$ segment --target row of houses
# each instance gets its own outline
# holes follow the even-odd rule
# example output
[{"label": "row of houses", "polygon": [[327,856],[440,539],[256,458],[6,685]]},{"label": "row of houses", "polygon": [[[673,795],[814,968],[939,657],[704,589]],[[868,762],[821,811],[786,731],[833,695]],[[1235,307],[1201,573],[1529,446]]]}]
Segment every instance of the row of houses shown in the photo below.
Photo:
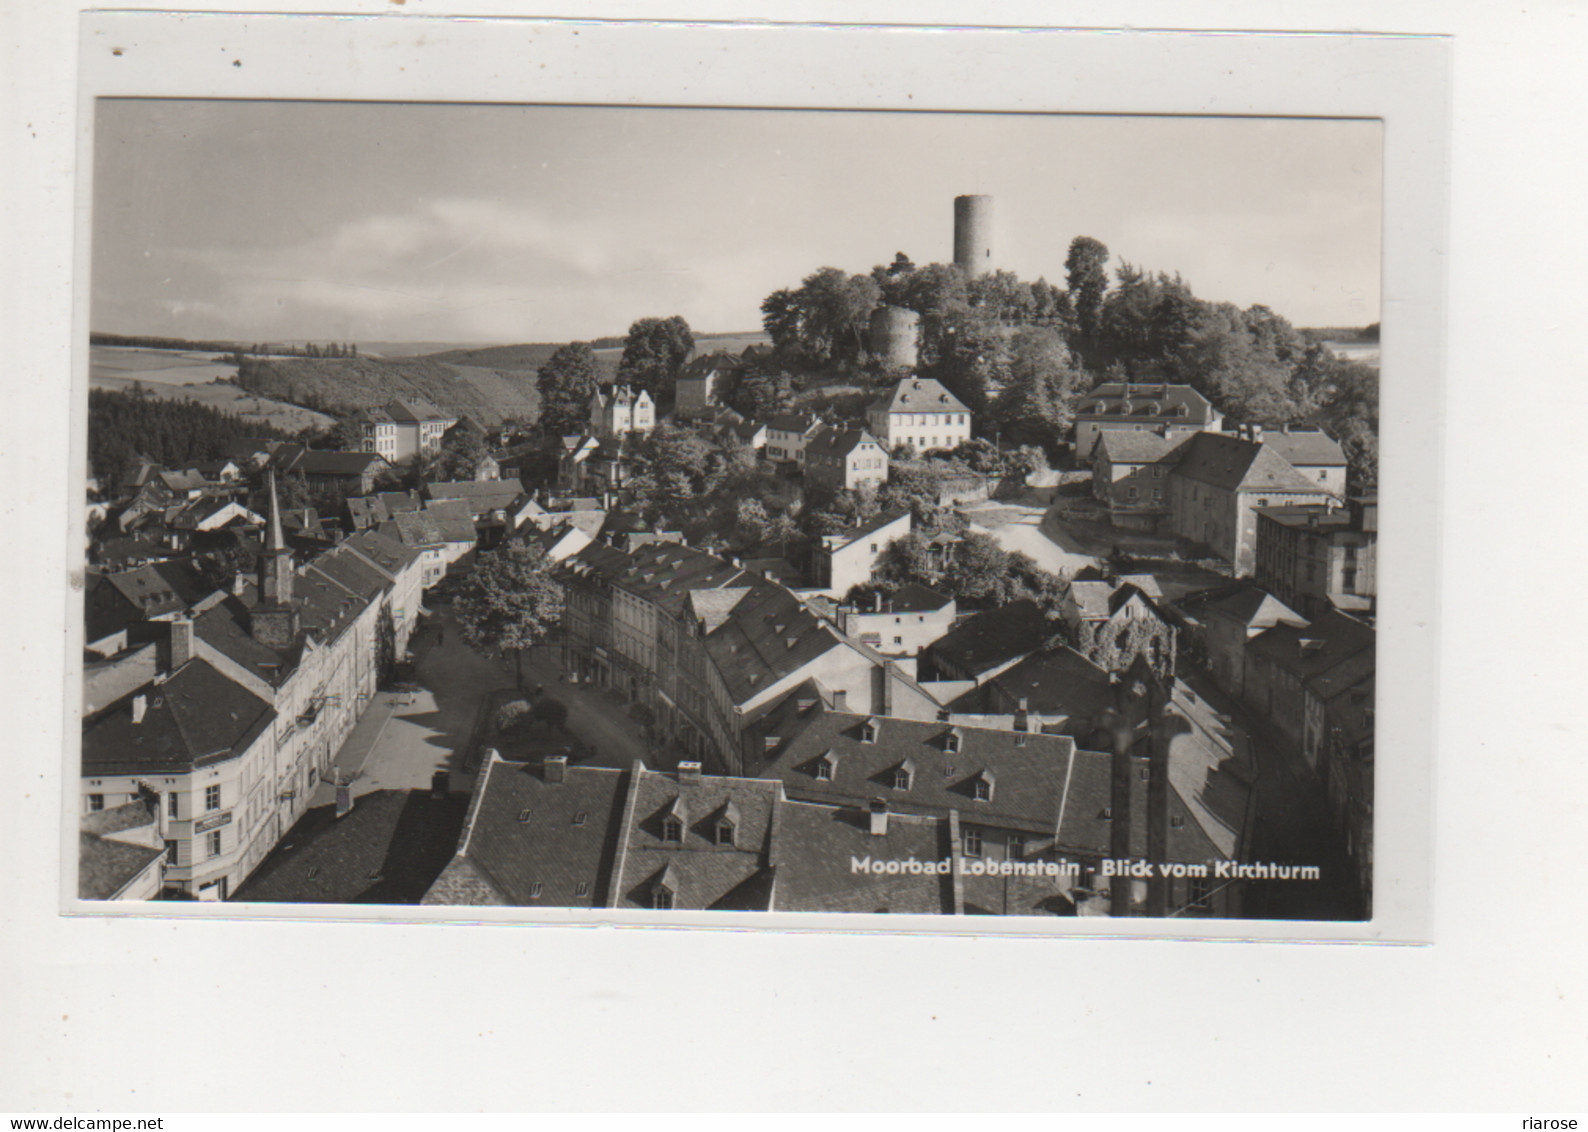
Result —
[{"label": "row of houses", "polygon": [[[137,898],[159,891],[199,899],[226,900],[307,808],[318,785],[333,775],[333,757],[371,701],[383,669],[404,652],[422,609],[421,557],[376,530],[354,536],[298,566],[285,538],[272,477],[269,531],[253,577],[239,577],[231,588],[203,594],[173,566],[153,567],[126,627],[96,642],[108,652],[85,666],[81,774],[83,826],[80,895],[94,899]],[[127,602],[127,586],[115,590]]]},{"label": "row of houses", "polygon": [[[928,720],[853,710],[818,679],[805,680],[754,726],[756,758],[743,774],[715,775],[689,760],[670,773],[637,763],[627,770],[569,766],[561,755],[532,763],[491,762],[479,778],[457,854],[424,899],[426,904],[681,910],[1046,915],[1239,916],[1245,887],[1231,868],[1246,853],[1251,792],[1221,769],[1193,766],[1176,749],[1181,721],[1170,709],[1162,685],[1144,670],[1114,688],[1111,750],[1084,750],[1070,737],[957,721],[945,711]],[[1147,860],[1172,867],[1132,873],[1114,866]]]}]

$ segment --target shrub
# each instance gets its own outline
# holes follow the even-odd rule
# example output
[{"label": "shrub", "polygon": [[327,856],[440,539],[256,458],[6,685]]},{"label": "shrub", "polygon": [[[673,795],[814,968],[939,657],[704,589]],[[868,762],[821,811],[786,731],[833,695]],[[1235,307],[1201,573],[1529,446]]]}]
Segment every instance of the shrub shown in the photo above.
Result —
[{"label": "shrub", "polygon": [[568,716],[568,709],[566,704],[559,700],[548,697],[536,702],[531,710],[533,718],[537,721],[560,729],[566,724]]},{"label": "shrub", "polygon": [[522,724],[532,711],[530,703],[524,699],[514,699],[503,704],[498,708],[495,719],[496,729],[498,733],[506,732]]}]

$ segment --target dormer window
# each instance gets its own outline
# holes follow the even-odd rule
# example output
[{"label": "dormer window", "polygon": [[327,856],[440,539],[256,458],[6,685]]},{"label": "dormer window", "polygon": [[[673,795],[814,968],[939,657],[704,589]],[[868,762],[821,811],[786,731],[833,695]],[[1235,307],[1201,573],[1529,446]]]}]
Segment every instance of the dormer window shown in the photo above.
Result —
[{"label": "dormer window", "polygon": [[814,777],[820,781],[832,781],[836,768],[836,759],[830,752],[816,761],[813,767]]},{"label": "dormer window", "polygon": [[667,843],[680,844],[682,840],[683,824],[678,818],[670,816],[662,822],[662,840]]},{"label": "dormer window", "polygon": [[659,885],[654,889],[652,907],[656,910],[672,910],[674,906],[674,892],[665,885]]},{"label": "dormer window", "polygon": [[976,801],[989,802],[993,799],[994,782],[993,777],[990,773],[984,772],[973,782],[973,796]]},{"label": "dormer window", "polygon": [[892,786],[894,790],[906,791],[910,790],[913,777],[913,763],[907,759],[894,769],[892,773]]},{"label": "dormer window", "polygon": [[735,843],[735,826],[733,822],[725,819],[716,824],[716,845],[733,847]]},{"label": "dormer window", "polygon": [[945,734],[944,739],[944,749],[946,753],[955,754],[960,752],[961,748],[961,735],[956,729]]},{"label": "dormer window", "polygon": [[861,741],[865,743],[875,743],[877,738],[878,730],[877,724],[875,720],[868,720],[862,725],[861,734]]}]

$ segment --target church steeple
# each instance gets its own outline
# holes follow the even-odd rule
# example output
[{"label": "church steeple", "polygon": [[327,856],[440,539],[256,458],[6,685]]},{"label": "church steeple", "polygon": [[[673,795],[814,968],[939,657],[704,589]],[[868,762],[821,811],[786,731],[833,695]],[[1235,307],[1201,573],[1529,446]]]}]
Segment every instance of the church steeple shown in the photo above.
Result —
[{"label": "church steeple", "polygon": [[292,553],[285,543],[276,486],[274,469],[268,469],[267,474],[270,513],[267,539],[259,560],[259,595],[261,603],[269,605],[290,605],[292,601],[293,579]]}]

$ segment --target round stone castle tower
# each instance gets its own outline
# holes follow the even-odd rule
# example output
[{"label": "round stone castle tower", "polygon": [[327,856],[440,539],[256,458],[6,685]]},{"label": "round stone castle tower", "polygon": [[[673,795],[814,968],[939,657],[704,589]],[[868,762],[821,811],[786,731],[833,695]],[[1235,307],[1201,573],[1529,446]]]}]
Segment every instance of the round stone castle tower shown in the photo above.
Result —
[{"label": "round stone castle tower", "polygon": [[917,341],[920,316],[912,309],[879,305],[872,313],[869,325],[869,353],[886,370],[913,369],[918,361]]},{"label": "round stone castle tower", "polygon": [[996,269],[993,257],[994,198],[986,195],[961,195],[954,199],[954,262],[967,276],[974,277]]}]

